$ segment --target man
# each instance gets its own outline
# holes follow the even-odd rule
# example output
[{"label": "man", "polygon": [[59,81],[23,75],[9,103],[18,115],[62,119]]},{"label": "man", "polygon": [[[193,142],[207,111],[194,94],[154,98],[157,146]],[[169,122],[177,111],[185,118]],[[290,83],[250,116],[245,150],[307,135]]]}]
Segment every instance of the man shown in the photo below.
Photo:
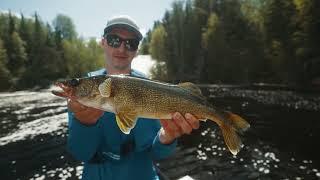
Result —
[{"label": "man", "polygon": [[[166,157],[172,153],[176,146],[176,139],[182,135],[191,133],[191,130],[199,128],[199,122],[195,117],[190,114],[182,115],[177,112],[172,114],[172,119],[168,120],[153,120],[139,119],[135,127],[129,135],[123,134],[117,126],[114,115],[115,114],[84,106],[77,102],[69,100],[68,105],[69,125],[68,150],[78,159],[84,162],[84,168],[82,178],[91,180],[100,179],[117,179],[122,180],[137,179],[141,180],[148,179],[159,179],[152,161]],[[133,76],[144,78],[142,74],[136,71],[131,69],[131,63],[137,52],[138,46],[142,36],[136,23],[129,16],[119,16],[110,19],[107,23],[101,43],[105,53],[105,68],[88,74],[88,76],[92,76],[106,74],[129,74]]]}]

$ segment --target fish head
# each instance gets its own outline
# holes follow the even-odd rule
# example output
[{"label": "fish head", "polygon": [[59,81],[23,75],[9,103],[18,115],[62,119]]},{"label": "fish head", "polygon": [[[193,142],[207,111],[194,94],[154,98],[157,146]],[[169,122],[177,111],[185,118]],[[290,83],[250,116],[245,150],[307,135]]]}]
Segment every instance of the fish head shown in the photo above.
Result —
[{"label": "fish head", "polygon": [[76,99],[76,100],[85,98],[89,98],[96,95],[98,92],[99,94],[98,88],[98,84],[91,78],[76,78],[72,79],[66,80],[56,82],[55,85],[61,88],[60,92],[55,90],[51,92],[54,94],[54,95],[66,98],[72,99]]}]

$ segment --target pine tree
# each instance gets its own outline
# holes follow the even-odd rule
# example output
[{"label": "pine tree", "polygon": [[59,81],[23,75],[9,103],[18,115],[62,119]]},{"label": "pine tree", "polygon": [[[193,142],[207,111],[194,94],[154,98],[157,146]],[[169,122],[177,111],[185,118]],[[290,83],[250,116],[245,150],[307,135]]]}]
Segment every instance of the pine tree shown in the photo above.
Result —
[{"label": "pine tree", "polygon": [[149,51],[149,47],[151,39],[151,30],[149,30],[146,34],[141,43],[139,50],[139,54],[145,55],[150,53]]},{"label": "pine tree", "polygon": [[[21,12],[21,18],[20,22],[19,31],[18,31],[21,38],[25,43],[25,47],[28,57],[31,51],[32,31],[32,26],[30,22],[30,20],[27,20],[25,19],[23,14]],[[28,58],[29,60],[29,57]]]},{"label": "pine tree", "polygon": [[294,18],[297,28],[297,29],[294,33],[293,39],[295,47],[295,53],[297,60],[299,77],[300,82],[306,85],[311,83],[313,79],[320,76],[320,39],[318,34],[320,31],[320,21],[319,23],[320,15],[319,10],[320,6],[320,2],[316,0],[296,0],[295,3],[297,11],[296,17]]},{"label": "pine tree", "polygon": [[15,17],[12,16],[10,11],[9,13],[8,20],[8,30],[7,35],[5,41],[5,46],[8,58],[8,61],[7,65],[8,69],[13,77],[13,78],[17,79],[21,76],[25,69],[24,65],[25,65],[27,59],[27,55],[25,51],[25,42],[21,39],[19,35],[16,31]]},{"label": "pine tree", "polygon": [[11,79],[9,70],[7,68],[8,58],[6,52],[6,51],[3,46],[2,40],[0,38],[0,91],[8,90],[10,88],[11,84]]},{"label": "pine tree", "polygon": [[275,0],[268,0],[264,8],[264,28],[266,37],[265,41],[267,50],[267,58],[271,65],[274,75],[273,81],[281,83],[285,83],[294,82],[296,78],[295,75],[295,68],[297,67],[296,60],[294,54],[294,47],[292,41],[292,39],[295,29],[293,18],[295,17],[295,9],[292,1],[290,0],[279,1]]}]

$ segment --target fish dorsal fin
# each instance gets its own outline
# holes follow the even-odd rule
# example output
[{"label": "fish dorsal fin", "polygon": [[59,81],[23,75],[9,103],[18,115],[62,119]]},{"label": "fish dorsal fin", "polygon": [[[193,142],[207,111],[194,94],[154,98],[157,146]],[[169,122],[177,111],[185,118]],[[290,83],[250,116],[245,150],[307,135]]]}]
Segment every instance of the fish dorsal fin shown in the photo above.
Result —
[{"label": "fish dorsal fin", "polygon": [[179,83],[178,86],[188,90],[193,94],[198,96],[202,98],[204,98],[204,96],[203,96],[201,91],[199,87],[194,84],[190,82],[182,82],[184,83]]},{"label": "fish dorsal fin", "polygon": [[130,133],[131,129],[133,129],[135,126],[137,121],[137,117],[135,113],[117,113],[116,116],[116,121],[118,126],[123,133],[128,134]]},{"label": "fish dorsal fin", "polygon": [[98,88],[101,95],[101,96],[106,97],[110,97],[111,93],[111,84],[112,86],[111,78],[107,78],[104,82],[100,84]]}]

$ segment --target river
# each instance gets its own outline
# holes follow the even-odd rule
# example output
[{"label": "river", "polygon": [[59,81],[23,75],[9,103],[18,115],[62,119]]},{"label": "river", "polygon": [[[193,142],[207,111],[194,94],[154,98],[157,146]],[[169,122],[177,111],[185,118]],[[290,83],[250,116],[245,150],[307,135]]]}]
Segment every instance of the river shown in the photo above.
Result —
[{"label": "river", "polygon": [[[185,136],[179,140],[179,151],[170,159],[158,162],[157,164],[164,174],[171,179],[187,178],[196,179],[320,179],[320,131],[320,98],[319,93],[311,92],[299,92],[283,89],[254,89],[223,85],[202,85],[202,89],[210,102],[219,107],[239,114],[249,121],[252,127],[243,136],[244,147],[238,155],[234,156],[226,150],[220,131],[215,124],[210,122],[202,123],[200,128],[191,135]],[[66,103],[64,99],[53,96],[50,92],[51,88],[38,91],[21,91],[9,93],[0,93],[0,179],[78,179],[82,172],[82,164],[71,157],[66,151],[67,122]]]}]

